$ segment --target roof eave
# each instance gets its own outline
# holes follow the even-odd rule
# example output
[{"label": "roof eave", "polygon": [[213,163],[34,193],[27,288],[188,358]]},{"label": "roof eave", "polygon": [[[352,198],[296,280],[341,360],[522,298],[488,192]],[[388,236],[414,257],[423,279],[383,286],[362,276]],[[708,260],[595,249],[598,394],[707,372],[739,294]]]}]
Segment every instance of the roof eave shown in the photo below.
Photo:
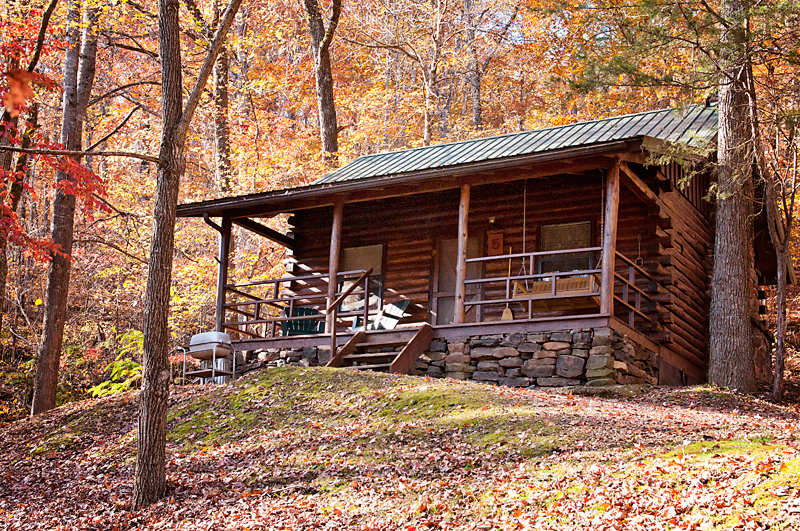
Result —
[{"label": "roof eave", "polygon": [[[374,188],[388,188],[407,189],[409,184],[424,183],[446,176],[456,181],[442,184],[441,189],[456,188],[460,185],[457,179],[478,173],[508,169],[516,166],[547,163],[578,157],[599,156],[627,152],[642,152],[644,137],[633,137],[594,145],[573,147],[518,156],[399,174],[382,176],[349,181],[311,185],[244,196],[239,196],[179,205],[177,209],[177,217],[200,217],[206,214],[213,217],[227,216],[234,217],[254,216],[257,209],[259,215],[275,215],[279,213],[330,205],[343,197]],[[356,197],[349,197],[347,201],[358,201]],[[387,197],[392,196],[391,192],[387,192]]]}]

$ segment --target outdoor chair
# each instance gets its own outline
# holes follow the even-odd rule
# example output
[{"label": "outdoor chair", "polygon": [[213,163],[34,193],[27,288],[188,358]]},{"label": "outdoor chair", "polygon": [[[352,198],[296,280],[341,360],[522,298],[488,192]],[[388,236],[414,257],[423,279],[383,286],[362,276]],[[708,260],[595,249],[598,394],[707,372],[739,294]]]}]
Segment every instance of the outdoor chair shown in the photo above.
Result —
[{"label": "outdoor chair", "polygon": [[[396,328],[398,323],[403,317],[408,316],[405,312],[411,301],[408,299],[404,299],[390,304],[385,305],[381,311],[368,323],[366,330],[392,330]],[[352,330],[354,333],[363,329],[360,317],[355,317]]]},{"label": "outdoor chair", "polygon": [[[282,336],[294,336],[320,334],[324,333],[325,321],[322,319],[304,319],[300,320],[284,321],[282,324]],[[321,315],[317,308],[299,306],[294,308],[292,315],[290,316],[288,307],[284,308],[284,313],[286,317],[300,317]]]}]

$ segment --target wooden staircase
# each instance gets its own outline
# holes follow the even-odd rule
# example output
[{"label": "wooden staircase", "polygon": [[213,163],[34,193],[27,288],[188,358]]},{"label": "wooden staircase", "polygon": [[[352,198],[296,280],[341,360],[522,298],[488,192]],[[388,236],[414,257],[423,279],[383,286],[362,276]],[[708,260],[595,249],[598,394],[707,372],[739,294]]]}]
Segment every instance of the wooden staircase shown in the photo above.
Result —
[{"label": "wooden staircase", "polygon": [[433,338],[433,328],[427,323],[415,330],[369,331],[359,331],[343,346],[338,351],[326,366],[331,367],[347,367],[359,370],[366,370],[396,374],[407,374],[421,354],[426,350]]}]

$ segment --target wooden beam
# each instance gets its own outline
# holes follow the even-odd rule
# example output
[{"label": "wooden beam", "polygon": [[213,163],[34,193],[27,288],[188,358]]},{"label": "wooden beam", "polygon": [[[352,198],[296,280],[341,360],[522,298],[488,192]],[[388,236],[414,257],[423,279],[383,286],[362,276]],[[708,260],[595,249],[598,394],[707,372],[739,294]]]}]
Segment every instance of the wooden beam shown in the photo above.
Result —
[{"label": "wooden beam", "polygon": [[466,275],[466,263],[468,243],[468,218],[470,198],[470,185],[462,185],[459,207],[458,230],[458,252],[456,268],[455,305],[454,323],[459,324],[463,323],[465,319],[465,304],[466,289],[465,285]]},{"label": "wooden beam", "polygon": [[233,223],[275,242],[291,250],[294,250],[294,239],[275,230],[265,226],[249,218],[233,218]]},{"label": "wooden beam", "polygon": [[395,359],[391,362],[390,373],[395,374],[408,374],[421,354],[428,348],[433,338],[433,329],[429,323],[424,323],[414,336],[402,349]]},{"label": "wooden beam", "polygon": [[341,367],[344,357],[353,353],[356,345],[365,341],[366,339],[366,333],[363,329],[354,334],[346,344],[336,353],[332,353],[329,361],[326,365],[326,367],[331,367],[336,368]]},{"label": "wooden beam", "polygon": [[646,204],[656,206],[663,211],[671,211],[657,195],[651,190],[649,186],[638,177],[629,167],[625,162],[621,162],[620,165],[621,176],[626,183],[629,189],[641,200]]},{"label": "wooden beam", "polygon": [[231,232],[232,223],[230,218],[223,218],[221,228],[219,240],[219,256],[218,273],[217,296],[216,319],[215,327],[217,332],[224,332],[226,293],[225,287],[227,283],[228,275]]},{"label": "wooden beam", "polygon": [[614,273],[617,227],[619,200],[620,189],[619,185],[620,163],[616,162],[608,171],[605,209],[604,216],[604,230],[601,284],[601,313],[613,315],[614,285]]},{"label": "wooden beam", "polygon": [[[337,280],[341,247],[341,237],[343,221],[343,209],[344,203],[339,202],[333,205],[333,211],[329,260],[329,280],[327,298],[327,306],[329,306],[335,301],[338,284]],[[326,317],[326,333],[330,333],[335,324],[333,321],[333,314],[329,313]],[[330,353],[333,356],[335,352]]]}]

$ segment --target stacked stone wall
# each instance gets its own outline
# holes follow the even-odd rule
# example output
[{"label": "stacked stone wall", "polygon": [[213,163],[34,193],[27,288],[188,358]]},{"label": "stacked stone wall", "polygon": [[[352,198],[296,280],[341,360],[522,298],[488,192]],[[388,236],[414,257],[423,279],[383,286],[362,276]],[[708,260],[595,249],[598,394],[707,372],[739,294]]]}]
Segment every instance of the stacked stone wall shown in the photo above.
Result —
[{"label": "stacked stone wall", "polygon": [[512,387],[549,387],[582,386],[598,387],[616,384],[656,384],[658,380],[658,358],[656,354],[609,328],[598,328],[522,334],[492,335],[474,336],[463,342],[448,342],[435,340],[417,362],[409,374],[477,381]]},{"label": "stacked stone wall", "polygon": [[[577,386],[599,387],[617,384],[657,384],[658,378],[659,356],[610,328],[578,329],[546,332],[472,336],[463,341],[447,341],[435,338],[410,371],[411,375],[468,380],[511,387],[554,387]],[[313,347],[290,349],[271,349],[250,353],[243,359],[237,361],[237,374],[263,367],[294,366],[324,366],[330,359],[330,349]]]}]

